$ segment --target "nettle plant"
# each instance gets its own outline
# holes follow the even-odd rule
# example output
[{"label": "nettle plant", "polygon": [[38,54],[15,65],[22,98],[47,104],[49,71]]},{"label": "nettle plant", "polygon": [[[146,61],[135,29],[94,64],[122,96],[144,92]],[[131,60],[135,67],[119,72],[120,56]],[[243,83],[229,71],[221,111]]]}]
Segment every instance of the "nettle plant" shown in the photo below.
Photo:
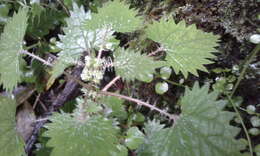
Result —
[{"label": "nettle plant", "polygon": [[[28,55],[52,68],[51,76],[48,82],[48,88],[63,73],[69,74],[64,70],[71,66],[84,66],[81,76],[73,79],[82,85],[82,95],[76,98],[77,106],[73,113],[55,112],[48,118],[49,122],[44,126],[46,130],[42,135],[49,138],[46,147],[51,148],[51,156],[69,156],[73,155],[84,156],[121,156],[128,155],[129,150],[134,151],[137,155],[145,156],[238,156],[245,147],[235,136],[239,133],[240,129],[230,125],[230,120],[234,117],[234,113],[223,110],[227,102],[222,100],[218,100],[218,91],[209,92],[208,84],[200,88],[197,82],[190,90],[187,86],[184,94],[179,101],[181,108],[181,114],[171,114],[164,110],[141,100],[124,95],[107,91],[119,78],[127,82],[138,80],[148,83],[153,80],[157,68],[165,79],[169,78],[172,68],[177,74],[182,73],[186,79],[189,73],[199,76],[196,70],[207,71],[203,65],[212,63],[209,59],[214,58],[213,53],[218,41],[218,36],[198,30],[195,25],[186,26],[183,21],[176,24],[173,19],[162,19],[145,25],[141,17],[136,16],[137,12],[118,0],[106,3],[96,13],[86,12],[83,8],[74,4],[70,16],[66,21],[67,25],[63,30],[64,34],[60,35],[56,45],[60,50],[55,61],[51,63],[23,49],[23,39],[27,29],[28,8],[22,8],[8,21],[1,36],[0,47],[0,82],[5,90],[11,93],[21,80],[21,71],[19,65],[23,55]],[[6,156],[20,156],[25,154],[24,149],[25,143],[16,130],[16,102],[13,96],[0,96],[0,154]],[[156,120],[147,119],[143,129],[133,126],[123,127],[118,125],[125,110],[125,100],[149,108],[168,120],[170,124],[165,125]],[[158,50],[149,54],[141,53],[141,49],[124,48],[120,47],[118,42],[113,35],[116,32],[132,32],[143,28],[146,37],[160,44]],[[100,89],[100,83],[106,70],[114,70],[117,76],[104,87]],[[156,85],[156,89],[159,94],[163,94],[168,89],[168,84],[161,83]],[[165,59],[157,60],[152,56],[159,51],[166,51]],[[109,58],[101,56],[108,51],[112,52],[113,56]]]}]

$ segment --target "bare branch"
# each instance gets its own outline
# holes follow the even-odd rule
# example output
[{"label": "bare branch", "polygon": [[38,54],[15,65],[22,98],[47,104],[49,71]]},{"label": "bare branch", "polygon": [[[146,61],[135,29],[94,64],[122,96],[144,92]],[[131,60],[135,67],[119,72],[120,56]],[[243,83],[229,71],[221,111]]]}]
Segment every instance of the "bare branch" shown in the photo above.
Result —
[{"label": "bare branch", "polygon": [[174,122],[175,124],[178,118],[178,116],[173,114],[170,114],[162,110],[157,107],[150,104],[142,101],[138,99],[133,98],[123,95],[110,92],[102,91],[99,93],[106,95],[113,96],[123,99],[134,102],[139,105],[147,107],[160,113],[161,114],[166,116],[170,118],[169,119],[173,120]]},{"label": "bare branch", "polygon": [[53,65],[49,62],[36,55],[34,55],[34,54],[24,50],[20,52],[20,53],[28,55],[37,60],[48,66],[52,67]]},{"label": "bare branch", "polygon": [[162,47],[159,47],[159,48],[147,55],[150,56],[148,57],[153,56],[160,52],[164,50]]},{"label": "bare branch", "polygon": [[107,91],[115,82],[121,78],[120,76],[116,76],[113,80],[108,83],[102,90],[103,91]]}]

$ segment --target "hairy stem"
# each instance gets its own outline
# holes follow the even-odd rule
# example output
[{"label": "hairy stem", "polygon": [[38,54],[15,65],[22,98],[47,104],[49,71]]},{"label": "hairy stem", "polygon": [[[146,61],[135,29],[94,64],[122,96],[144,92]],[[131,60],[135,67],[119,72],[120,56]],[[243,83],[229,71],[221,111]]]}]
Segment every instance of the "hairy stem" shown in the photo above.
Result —
[{"label": "hairy stem", "polygon": [[106,95],[117,97],[123,99],[134,102],[139,105],[144,106],[151,109],[152,110],[154,110],[158,112],[163,115],[164,115],[170,119],[174,121],[175,124],[178,118],[178,116],[173,114],[170,114],[165,111],[162,110],[157,107],[150,104],[142,101],[138,99],[133,98],[123,95],[110,92],[102,91],[99,93]]},{"label": "hairy stem", "polygon": [[154,51],[147,55],[150,56],[148,57],[153,56],[160,52],[164,50],[162,47],[159,47],[158,49]]},{"label": "hairy stem", "polygon": [[120,76],[116,76],[113,80],[108,83],[102,90],[103,91],[107,91],[115,82],[121,78]]},{"label": "hairy stem", "polygon": [[38,56],[31,53],[27,51],[24,50],[19,53],[25,54],[32,57],[33,58],[39,61],[48,66],[52,67],[53,65],[47,61]]}]

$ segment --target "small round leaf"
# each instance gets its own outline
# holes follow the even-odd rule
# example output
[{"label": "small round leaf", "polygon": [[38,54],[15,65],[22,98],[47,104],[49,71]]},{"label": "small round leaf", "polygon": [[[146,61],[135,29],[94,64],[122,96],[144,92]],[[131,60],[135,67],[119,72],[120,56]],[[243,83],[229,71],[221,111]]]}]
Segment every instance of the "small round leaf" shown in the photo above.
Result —
[{"label": "small round leaf", "polygon": [[260,118],[255,116],[253,116],[252,118],[251,116],[250,122],[251,120],[251,124],[255,127],[259,127],[260,125]]},{"label": "small round leaf", "polygon": [[157,94],[163,94],[168,91],[168,84],[165,82],[159,82],[161,83],[157,83],[155,87],[155,90]]},{"label": "small round leaf", "polygon": [[248,105],[246,108],[246,109],[249,114],[253,114],[256,110],[256,107],[253,105]]},{"label": "small round leaf", "polygon": [[248,130],[249,134],[250,134],[254,136],[256,136],[260,134],[260,130],[257,128],[251,128],[250,130],[249,128],[249,132]]},{"label": "small round leaf", "polygon": [[160,69],[160,74],[161,78],[167,80],[165,79],[169,79],[170,75],[171,77],[172,69],[169,67],[164,67]]}]

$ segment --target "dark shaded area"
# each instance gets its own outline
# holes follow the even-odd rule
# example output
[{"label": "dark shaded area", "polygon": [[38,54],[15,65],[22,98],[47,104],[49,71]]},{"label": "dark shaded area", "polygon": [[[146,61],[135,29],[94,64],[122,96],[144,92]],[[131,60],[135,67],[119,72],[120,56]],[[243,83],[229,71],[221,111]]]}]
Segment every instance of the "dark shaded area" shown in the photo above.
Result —
[{"label": "dark shaded area", "polygon": [[[47,92],[41,95],[40,100],[41,98],[42,103],[44,103],[47,109],[48,110],[43,112],[42,109],[38,115],[39,117],[44,119],[50,115],[55,111],[57,111],[67,102],[75,98],[80,95],[80,88],[81,88],[78,83],[71,79],[69,79],[64,86],[65,87],[55,91],[59,94],[56,97],[53,92],[54,89],[51,89]],[[29,156],[33,155],[34,146],[37,141],[38,136],[41,128],[43,127],[46,122],[49,122],[46,120],[42,120],[44,121],[40,121],[35,124],[33,133],[31,137],[27,140],[25,149],[26,153],[28,153]],[[71,75],[75,77],[76,78],[80,77],[83,68],[81,67],[74,67],[72,70]]]}]

